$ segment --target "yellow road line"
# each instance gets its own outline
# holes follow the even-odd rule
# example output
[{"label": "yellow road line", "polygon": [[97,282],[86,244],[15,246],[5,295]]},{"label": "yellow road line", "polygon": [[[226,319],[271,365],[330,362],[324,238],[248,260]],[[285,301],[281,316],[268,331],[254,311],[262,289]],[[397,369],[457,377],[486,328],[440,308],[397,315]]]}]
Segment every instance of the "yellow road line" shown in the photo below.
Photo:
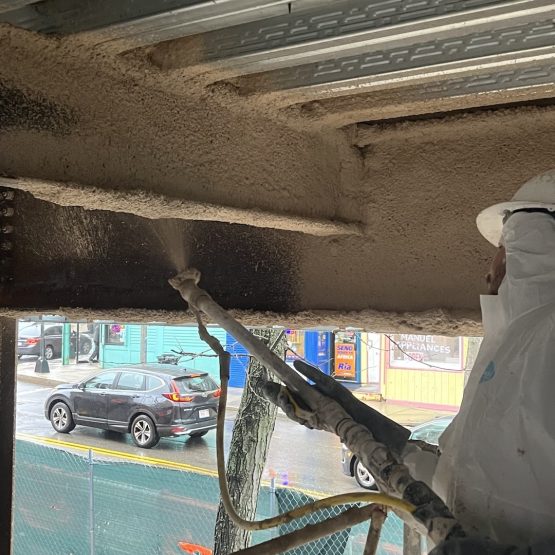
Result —
[{"label": "yellow road line", "polygon": [[[128,461],[157,466],[178,470],[191,472],[207,476],[218,477],[217,471],[177,462],[157,458],[131,454],[99,447],[94,447],[66,441],[24,433],[16,433],[16,438],[43,444],[73,449],[87,452],[91,450],[96,454],[123,459]],[[299,492],[311,497],[320,498],[324,498],[330,494],[287,485],[280,485],[279,487]],[[269,481],[263,480],[262,484],[266,486],[270,485]]]},{"label": "yellow road line", "polygon": [[200,474],[212,476],[217,476],[217,472],[204,468],[177,462],[157,458],[131,454],[99,447],[94,447],[35,435],[22,433],[16,433],[17,438],[41,443],[84,451],[92,450],[95,454],[118,458],[141,463],[167,467],[175,469],[193,472]]}]

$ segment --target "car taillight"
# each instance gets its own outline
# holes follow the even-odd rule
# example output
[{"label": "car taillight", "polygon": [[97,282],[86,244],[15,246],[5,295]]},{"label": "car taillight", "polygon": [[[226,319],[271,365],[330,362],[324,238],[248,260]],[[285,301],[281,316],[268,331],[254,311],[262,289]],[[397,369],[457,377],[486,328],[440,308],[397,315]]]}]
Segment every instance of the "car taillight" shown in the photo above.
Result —
[{"label": "car taillight", "polygon": [[194,397],[189,395],[181,395],[177,386],[177,385],[173,379],[170,383],[170,386],[172,390],[170,393],[163,393],[162,395],[168,399],[175,402],[192,402],[194,399]]},{"label": "car taillight", "polygon": [[29,345],[35,345],[40,342],[40,338],[29,338],[26,340],[26,344]]},{"label": "car taillight", "polygon": [[194,398],[193,396],[185,396],[181,395],[177,392],[172,392],[170,393],[163,393],[162,395],[168,399],[175,402],[191,402],[195,399]]},{"label": "car taillight", "polygon": [[218,389],[218,390],[214,392],[213,397],[217,398],[221,396],[221,389]]}]

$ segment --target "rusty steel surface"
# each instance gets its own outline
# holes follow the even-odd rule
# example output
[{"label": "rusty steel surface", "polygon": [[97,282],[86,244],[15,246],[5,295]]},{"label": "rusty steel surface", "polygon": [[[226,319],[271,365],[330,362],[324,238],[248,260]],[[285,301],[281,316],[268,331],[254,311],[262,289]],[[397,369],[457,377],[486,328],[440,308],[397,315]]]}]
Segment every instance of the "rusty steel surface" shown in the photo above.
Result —
[{"label": "rusty steel surface", "polygon": [[[178,253],[168,253],[166,244],[162,242],[152,221],[128,214],[118,214],[101,210],[86,211],[78,207],[64,207],[37,200],[27,193],[16,191],[14,202],[15,213],[12,219],[15,230],[12,248],[9,253],[12,263],[5,271],[5,281],[0,286],[0,297],[3,308],[22,307],[41,312],[55,311],[58,307],[78,307],[98,309],[134,308],[141,309],[182,310],[187,307],[166,281],[178,271],[173,261]],[[214,296],[227,307],[265,311],[294,310],[297,302],[293,283],[295,275],[295,260],[287,255],[287,236],[270,236],[265,230],[244,226],[198,222],[177,222],[172,229],[178,248],[187,249],[190,244],[195,244],[194,252],[187,258],[186,263],[205,269],[203,281]],[[254,283],[251,278],[255,267],[258,280]]]}]

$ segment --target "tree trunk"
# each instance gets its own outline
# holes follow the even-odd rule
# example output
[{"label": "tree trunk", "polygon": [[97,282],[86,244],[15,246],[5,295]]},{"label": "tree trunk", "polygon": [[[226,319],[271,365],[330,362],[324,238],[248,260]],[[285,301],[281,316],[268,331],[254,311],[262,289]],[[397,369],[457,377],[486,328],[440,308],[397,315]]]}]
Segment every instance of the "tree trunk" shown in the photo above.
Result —
[{"label": "tree trunk", "polygon": [[[227,465],[227,477],[231,499],[239,514],[244,518],[253,520],[255,516],[259,489],[276,417],[277,408],[256,393],[259,385],[273,378],[272,374],[252,356],[249,363],[247,378],[240,405],[235,421]],[[220,501],[216,522],[214,555],[226,555],[249,546],[251,533],[236,526],[229,518]],[[281,335],[281,330],[258,330],[254,333],[271,347]],[[286,345],[284,336],[274,350],[279,357],[284,358]]]}]

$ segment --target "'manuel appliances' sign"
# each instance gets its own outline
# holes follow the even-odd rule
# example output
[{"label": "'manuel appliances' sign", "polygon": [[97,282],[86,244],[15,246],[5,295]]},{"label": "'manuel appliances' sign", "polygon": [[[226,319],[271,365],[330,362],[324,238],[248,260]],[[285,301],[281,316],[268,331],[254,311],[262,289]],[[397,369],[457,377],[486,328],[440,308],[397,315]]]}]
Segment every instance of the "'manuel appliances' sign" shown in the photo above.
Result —
[{"label": "'manuel appliances' sign", "polygon": [[462,338],[412,334],[393,334],[388,342],[389,346],[389,367],[396,368],[459,370],[463,369],[462,350]]}]

